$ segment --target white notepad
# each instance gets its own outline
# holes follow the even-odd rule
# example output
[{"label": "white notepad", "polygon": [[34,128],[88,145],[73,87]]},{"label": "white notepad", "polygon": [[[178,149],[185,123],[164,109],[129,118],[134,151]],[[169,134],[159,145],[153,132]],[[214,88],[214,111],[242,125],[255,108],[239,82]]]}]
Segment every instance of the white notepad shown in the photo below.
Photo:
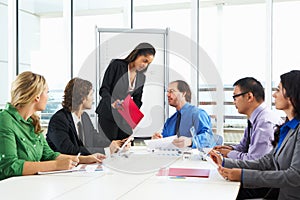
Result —
[{"label": "white notepad", "polygon": [[37,174],[41,175],[52,174],[62,173],[75,172],[90,172],[99,171],[103,171],[102,166],[102,164],[82,164],[78,165],[78,166],[68,170],[59,170],[44,172],[38,172]]}]

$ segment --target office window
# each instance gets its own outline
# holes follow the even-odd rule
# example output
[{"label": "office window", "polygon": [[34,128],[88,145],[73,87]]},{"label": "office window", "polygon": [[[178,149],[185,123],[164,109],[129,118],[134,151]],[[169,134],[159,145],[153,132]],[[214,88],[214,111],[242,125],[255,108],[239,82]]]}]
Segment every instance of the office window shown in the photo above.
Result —
[{"label": "office window", "polygon": [[130,1],[124,1],[120,0],[112,1],[101,0],[95,1],[89,1],[89,3],[85,0],[74,0],[73,3],[74,16],[73,35],[73,52],[74,76],[78,76],[81,70],[85,71],[89,68],[95,69],[95,64],[96,38],[96,27],[101,28],[130,28]]},{"label": "office window", "polygon": [[[195,31],[196,27],[191,25],[192,23],[192,16],[191,1],[179,1],[181,0],[173,1],[168,1],[134,1],[133,21],[133,25],[135,29],[164,29],[169,28],[171,32],[175,32],[181,34],[189,40],[191,39],[191,26]],[[170,80],[178,78],[178,74],[183,74],[190,81],[190,76],[188,68],[190,68],[189,61],[184,61],[183,56],[179,52],[175,52],[169,51],[169,61],[170,71],[174,70],[170,74]],[[168,46],[172,49],[173,42]]]},{"label": "office window", "polygon": [[70,67],[68,58],[70,50],[67,42],[70,37],[67,30],[68,26],[70,25],[67,20],[67,15],[63,11],[63,1],[43,0],[35,1],[27,0],[19,1],[19,8],[18,12],[19,16],[19,50],[19,73],[29,70],[44,75],[49,85],[49,99],[46,109],[41,113],[42,124],[46,125],[53,113],[61,107],[61,103],[64,87],[70,78]]},{"label": "office window", "polygon": [[287,1],[285,2],[278,2],[274,3],[273,8],[274,9],[273,14],[273,86],[277,87],[280,79],[280,75],[294,69],[300,69],[300,59],[299,55],[300,47],[300,37],[299,39],[300,32],[300,28],[296,22],[300,17],[300,13],[298,12],[300,9],[300,1]]},{"label": "office window", "polygon": [[[87,2],[86,0],[75,0],[73,3],[73,69],[73,77],[79,77],[91,81],[95,89],[100,87],[100,83],[96,81],[96,68],[98,67],[96,61],[97,57],[96,53],[99,46],[97,42],[98,33],[97,28],[125,28],[130,29],[130,1],[126,1],[118,0],[112,1],[100,0]],[[90,115],[90,116],[96,128],[97,120],[95,110],[97,105],[93,104],[93,108],[87,111]],[[96,100],[96,95],[100,92],[95,90],[94,94],[94,100]]]},{"label": "office window", "polygon": [[[211,60],[213,64],[213,66],[217,71],[218,61],[217,59],[219,51],[219,42],[218,38],[220,33],[218,32],[220,28],[218,21],[218,11],[216,5],[210,6],[204,5],[200,2],[199,17],[199,45]],[[211,117],[213,128],[213,130],[216,134],[217,130],[217,118],[216,113],[219,113],[215,110],[217,105],[216,98],[216,94],[217,90],[216,87],[216,83],[207,84],[206,79],[214,80],[218,79],[215,73],[211,73],[207,76],[203,76],[199,77],[199,84],[198,88],[199,98],[199,106],[207,112]],[[206,68],[208,67],[203,65],[199,68]],[[223,110],[220,111],[223,115]],[[213,78],[210,77],[213,76]]]},{"label": "office window", "polygon": [[[300,12],[299,14],[300,6],[300,1],[287,1],[285,2],[278,2],[274,3],[273,8],[273,53],[273,76],[272,87],[275,88],[278,86],[280,79],[280,75],[284,73],[288,72],[292,70],[300,70],[300,59],[299,55],[300,47],[300,37],[299,39],[300,32],[300,28],[297,23],[298,19],[300,19]],[[285,113],[282,111],[276,111],[282,115],[280,116],[285,116]]]},{"label": "office window", "polygon": [[1,31],[0,44],[1,48],[0,49],[0,72],[1,70],[0,77],[1,82],[0,87],[0,109],[5,107],[6,102],[10,101],[9,98],[9,93],[8,66],[8,9],[7,0],[0,0],[0,27]]},{"label": "office window", "polygon": [[[257,79],[265,86],[265,70],[260,70],[266,68],[265,55],[266,57],[266,48],[265,46],[266,42],[265,38],[266,34],[266,4],[250,4],[248,5],[228,6],[224,6],[223,14],[224,20],[224,27],[222,56],[222,72],[221,70],[224,86],[231,86],[235,81],[241,78],[251,76]],[[225,126],[232,126],[231,124],[241,125],[246,126],[246,122],[245,118],[227,119],[225,118]],[[227,105],[225,111],[225,115],[232,115],[241,116],[233,104],[232,106]],[[225,101],[232,102],[232,93],[225,96]]]},{"label": "office window", "polygon": [[[216,67],[218,74],[213,74],[216,78],[220,76],[223,84],[224,102],[224,117],[223,121],[225,143],[238,142],[246,125],[246,116],[238,113],[233,103],[232,95],[233,91],[232,84],[239,79],[248,76],[252,76],[258,79],[264,85],[266,80],[265,73],[266,64],[265,60],[266,52],[266,4],[264,3],[233,5],[229,3],[204,6],[200,7],[200,28],[199,33],[200,39],[200,46],[206,51]],[[204,109],[208,111],[213,119],[220,111],[215,109],[217,104],[216,101],[216,89],[211,86],[200,85],[199,96],[205,97],[200,99],[200,103]]]},{"label": "office window", "polygon": [[170,28],[171,31],[175,31],[188,37],[191,37],[191,5],[191,1],[162,1],[158,2],[154,1],[134,1],[133,24],[134,28],[159,28],[161,29]]},{"label": "office window", "polygon": [[[168,45],[169,65],[169,81],[172,81],[180,79],[184,80],[190,85],[193,92],[192,102],[196,104],[196,84],[195,86],[197,68],[190,63],[196,63],[189,58],[195,58],[195,51],[192,50],[192,46],[196,44],[194,38],[197,26],[193,25],[196,23],[196,17],[193,16],[192,1],[188,0],[180,0],[172,1],[168,0],[158,1],[134,1],[133,10],[133,28],[138,29],[164,29],[169,28],[169,36],[170,40]],[[169,116],[173,114],[176,110],[172,107],[169,107]],[[187,51],[182,51],[182,49],[187,49]]]}]

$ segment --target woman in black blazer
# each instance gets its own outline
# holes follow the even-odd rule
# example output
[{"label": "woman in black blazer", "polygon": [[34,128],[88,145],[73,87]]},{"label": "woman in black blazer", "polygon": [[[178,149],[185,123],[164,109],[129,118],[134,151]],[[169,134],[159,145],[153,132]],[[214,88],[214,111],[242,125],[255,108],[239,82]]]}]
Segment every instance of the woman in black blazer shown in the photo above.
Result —
[{"label": "woman in black blazer", "polygon": [[153,61],[156,51],[152,45],[148,43],[141,43],[124,59],[118,59],[112,60],[105,72],[99,94],[102,98],[96,110],[98,115],[99,127],[111,141],[113,140],[126,138],[133,133],[130,127],[118,112],[117,109],[121,108],[121,102],[129,93],[139,108],[142,106],[142,100],[143,89],[145,81],[145,77],[144,73],[151,62]]},{"label": "woman in black blazer", "polygon": [[104,153],[104,148],[109,147],[111,154],[118,150],[125,141],[110,141],[103,133],[99,132],[95,129],[89,116],[85,111],[92,108],[93,98],[93,90],[91,82],[76,77],[70,80],[65,88],[62,104],[63,108],[56,112],[51,118],[48,126],[47,137],[47,141],[50,147],[55,151],[72,155],[77,155],[79,152],[83,155],[88,155],[98,153]]}]

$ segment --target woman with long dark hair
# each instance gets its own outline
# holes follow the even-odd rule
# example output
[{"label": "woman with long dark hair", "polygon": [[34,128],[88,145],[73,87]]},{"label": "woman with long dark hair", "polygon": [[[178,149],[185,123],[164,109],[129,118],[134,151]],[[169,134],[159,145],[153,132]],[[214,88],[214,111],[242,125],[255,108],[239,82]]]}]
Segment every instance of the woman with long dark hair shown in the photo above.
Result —
[{"label": "woman with long dark hair", "polygon": [[140,108],[142,105],[142,97],[145,80],[145,72],[150,64],[153,60],[156,52],[155,48],[150,43],[141,43],[124,59],[116,59],[112,60],[105,72],[99,94],[102,98],[96,110],[98,117],[100,131],[103,131],[110,140],[117,140],[126,138],[132,134],[132,129],[120,115],[117,110],[121,108],[122,101],[129,93],[136,105]]}]

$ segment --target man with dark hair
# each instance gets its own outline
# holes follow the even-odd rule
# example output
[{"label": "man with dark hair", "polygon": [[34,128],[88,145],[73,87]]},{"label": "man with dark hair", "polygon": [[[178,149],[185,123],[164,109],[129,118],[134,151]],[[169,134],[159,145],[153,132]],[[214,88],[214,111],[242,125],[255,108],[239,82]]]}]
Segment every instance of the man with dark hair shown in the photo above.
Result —
[{"label": "man with dark hair", "polygon": [[265,98],[264,89],[260,82],[255,79],[251,77],[247,77],[241,79],[237,81],[233,84],[234,88],[233,97],[234,103],[239,113],[247,115],[248,120],[248,124],[244,132],[244,135],[242,139],[239,144],[231,146],[217,146],[213,148],[219,151],[225,157],[236,159],[247,160],[252,160],[257,159],[270,152],[273,149],[272,142],[274,139],[274,129],[276,124],[282,124],[282,119],[269,109],[267,107],[264,101]]},{"label": "man with dark hair", "polygon": [[74,78],[69,81],[65,89],[62,105],[64,107],[58,111],[51,117],[48,128],[47,137],[47,141],[50,147],[55,151],[67,154],[76,155],[79,153],[86,155],[97,153],[104,153],[104,147],[110,147],[110,152],[113,153],[121,146],[123,142],[119,140],[111,142],[105,135],[96,131],[88,115],[84,110],[91,109],[93,101],[93,91],[91,82],[78,78]]},{"label": "man with dark hair", "polygon": [[[190,104],[191,102],[191,91],[189,86],[186,82],[181,80],[177,80],[170,83],[168,87],[167,94],[169,105],[175,107],[177,111],[171,117],[166,120],[162,133],[154,133],[151,139],[156,139],[176,135],[179,137],[173,140],[174,145],[180,148],[189,147],[196,148],[195,140],[198,140],[199,144],[204,147],[211,147],[215,144],[211,140],[213,134],[211,127],[211,121],[209,115],[202,109]],[[195,127],[195,133],[197,136],[193,138],[190,132],[191,127]]]}]

